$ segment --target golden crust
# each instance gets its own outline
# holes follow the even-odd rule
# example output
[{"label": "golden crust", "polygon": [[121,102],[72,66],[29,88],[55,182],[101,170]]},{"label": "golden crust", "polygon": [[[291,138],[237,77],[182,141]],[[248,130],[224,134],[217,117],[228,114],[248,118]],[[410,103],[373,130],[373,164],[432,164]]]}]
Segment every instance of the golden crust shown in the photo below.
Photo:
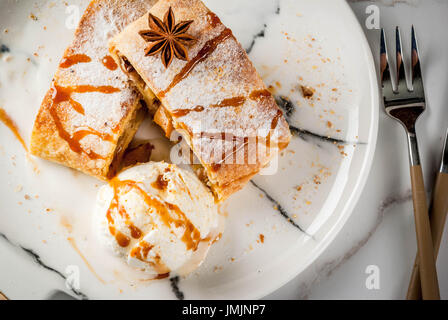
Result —
[{"label": "golden crust", "polygon": [[[197,38],[197,42],[188,48],[189,62],[174,59],[167,69],[163,66],[159,55],[145,57],[145,49],[148,45],[139,34],[140,30],[148,29],[148,13],[127,27],[110,41],[110,50],[115,59],[125,57],[143,80],[159,99],[170,115],[174,128],[179,130],[205,169],[208,179],[207,183],[220,201],[239,190],[277,154],[288,145],[291,135],[289,128],[281,112],[243,49],[231,32],[200,0],[161,0],[148,11],[161,19],[170,6],[173,10],[177,21],[194,20],[188,33]],[[258,155],[254,161],[247,161],[247,155],[243,155],[243,163],[228,161],[230,156],[235,158],[235,150],[244,149],[248,143],[246,137],[253,143],[247,148]],[[256,151],[263,147],[271,150],[266,153]],[[196,127],[200,122],[200,130]]]},{"label": "golden crust", "polygon": [[[141,96],[128,81],[121,69],[106,66],[103,60],[108,54],[107,42],[109,38],[147,11],[156,0],[94,0],[88,6],[80,22],[71,45],[66,49],[60,65],[54,77],[52,88],[46,94],[36,117],[31,138],[31,152],[37,156],[81,171],[87,174],[104,180],[113,175],[119,166],[125,149],[132,139],[144,117],[145,111],[141,106]],[[82,57],[79,62],[62,66],[62,62],[72,59],[77,55]]]}]

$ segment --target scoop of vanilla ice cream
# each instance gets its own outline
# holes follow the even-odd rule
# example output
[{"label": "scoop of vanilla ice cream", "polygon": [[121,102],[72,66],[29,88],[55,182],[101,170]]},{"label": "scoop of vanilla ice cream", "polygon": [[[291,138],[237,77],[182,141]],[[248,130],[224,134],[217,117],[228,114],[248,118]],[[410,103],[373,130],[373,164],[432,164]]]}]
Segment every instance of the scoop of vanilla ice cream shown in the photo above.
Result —
[{"label": "scoop of vanilla ice cream", "polygon": [[220,236],[223,228],[224,220],[219,213],[212,194],[199,180],[195,175],[174,165],[163,162],[152,162],[127,169],[99,190],[95,212],[95,224],[99,229],[100,241],[115,254],[125,259],[129,265],[156,277],[162,278],[170,274],[185,275],[196,269],[206,257],[209,248]]}]

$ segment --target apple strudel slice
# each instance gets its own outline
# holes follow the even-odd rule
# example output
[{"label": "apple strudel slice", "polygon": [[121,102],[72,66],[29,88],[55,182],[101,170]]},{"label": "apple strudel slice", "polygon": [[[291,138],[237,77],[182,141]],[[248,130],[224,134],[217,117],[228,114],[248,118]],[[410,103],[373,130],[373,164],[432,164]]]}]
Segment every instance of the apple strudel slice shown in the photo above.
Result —
[{"label": "apple strudel slice", "polygon": [[45,96],[35,121],[31,139],[31,152],[36,156],[65,165],[101,179],[113,177],[119,167],[124,152],[144,117],[146,110],[142,105],[152,106],[155,97],[147,94],[143,100],[140,94],[110,56],[108,50],[108,40],[130,23],[136,20],[149,9],[156,0],[94,0],[88,6],[80,22],[71,45],[67,48],[53,80],[52,86]]},{"label": "apple strudel slice", "polygon": [[128,74],[142,95],[153,94],[160,100],[161,104],[153,120],[162,127],[169,137],[172,130],[179,131],[199,161],[193,167],[197,174],[213,191],[219,202],[240,189],[276,155],[289,144],[291,135],[288,125],[274,99],[267,89],[242,47],[233,35],[231,30],[221,23],[220,19],[199,0],[159,0],[144,16],[128,26],[110,41],[110,53]]}]

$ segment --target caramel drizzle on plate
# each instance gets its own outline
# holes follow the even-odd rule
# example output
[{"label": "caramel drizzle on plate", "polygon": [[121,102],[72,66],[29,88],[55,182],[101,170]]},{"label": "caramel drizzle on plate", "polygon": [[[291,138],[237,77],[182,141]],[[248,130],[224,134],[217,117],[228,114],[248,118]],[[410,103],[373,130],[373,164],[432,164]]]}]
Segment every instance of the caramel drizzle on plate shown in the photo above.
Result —
[{"label": "caramel drizzle on plate", "polygon": [[19,132],[18,128],[16,124],[12,119],[6,112],[4,109],[0,108],[0,121],[4,123],[11,131],[19,142],[20,142],[24,149],[28,152],[28,149],[25,142]]},{"label": "caramel drizzle on plate", "polygon": [[223,42],[227,39],[233,36],[231,29],[226,28],[216,37],[212,39],[207,41],[203,47],[197,54],[194,58],[189,61],[188,62],[179,73],[175,76],[173,80],[167,88],[159,93],[158,96],[160,98],[164,97],[168,92],[180,82],[187,77],[190,73],[195,67],[196,65],[205,60],[213,53],[219,44]]},{"label": "caramel drizzle on plate", "polygon": [[70,237],[67,238],[67,239],[69,243],[70,243],[72,247],[78,254],[84,262],[88,268],[92,273],[102,284],[106,284],[106,283],[99,275],[92,266],[84,255],[78,247],[74,238]]}]

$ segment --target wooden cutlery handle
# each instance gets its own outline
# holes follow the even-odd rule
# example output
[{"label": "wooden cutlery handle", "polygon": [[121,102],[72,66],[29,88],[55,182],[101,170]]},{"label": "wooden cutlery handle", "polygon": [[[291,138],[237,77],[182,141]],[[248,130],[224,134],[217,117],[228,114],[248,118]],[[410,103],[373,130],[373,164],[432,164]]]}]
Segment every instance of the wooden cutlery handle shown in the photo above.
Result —
[{"label": "wooden cutlery handle", "polygon": [[[432,203],[430,213],[430,222],[432,238],[434,248],[435,258],[436,260],[438,254],[448,211],[448,173],[439,172],[436,181],[434,189]],[[407,294],[407,299],[414,300],[418,300],[422,298],[419,262],[419,258],[417,254]]]},{"label": "wooden cutlery handle", "polygon": [[420,274],[423,299],[434,300],[440,299],[437,275],[435,263],[433,242],[432,239],[428,211],[422,169],[420,165],[411,166],[411,177],[413,198],[415,223],[417,237],[418,253],[420,264]]},{"label": "wooden cutlery handle", "polygon": [[0,300],[8,300],[8,299],[0,290]]}]

